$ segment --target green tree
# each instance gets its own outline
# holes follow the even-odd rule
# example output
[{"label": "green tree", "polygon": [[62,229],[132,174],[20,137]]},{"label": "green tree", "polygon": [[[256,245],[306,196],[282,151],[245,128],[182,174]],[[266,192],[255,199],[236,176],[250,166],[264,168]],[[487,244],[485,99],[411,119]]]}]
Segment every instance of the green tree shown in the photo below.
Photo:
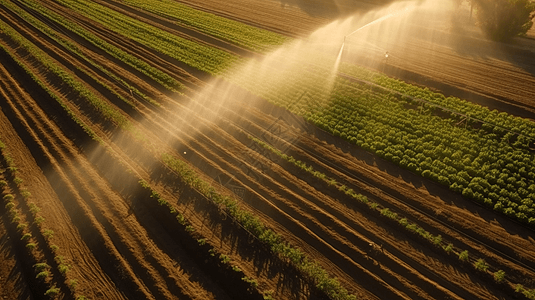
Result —
[{"label": "green tree", "polygon": [[518,35],[525,35],[528,30],[532,27],[535,14],[535,3],[531,0],[476,0],[474,2],[477,8],[478,16],[478,22],[482,28],[490,38],[499,41],[506,41]]}]

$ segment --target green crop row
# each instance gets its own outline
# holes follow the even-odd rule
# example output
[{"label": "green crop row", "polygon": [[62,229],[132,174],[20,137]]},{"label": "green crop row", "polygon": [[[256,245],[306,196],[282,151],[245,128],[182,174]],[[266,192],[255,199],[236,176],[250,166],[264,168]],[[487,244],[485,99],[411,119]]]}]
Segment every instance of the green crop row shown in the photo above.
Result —
[{"label": "green crop row", "polygon": [[164,154],[162,158],[165,164],[172,170],[179,174],[189,186],[195,189],[218,205],[224,207],[228,214],[244,228],[261,241],[269,246],[273,252],[283,259],[293,264],[304,274],[313,280],[317,288],[322,291],[332,299],[341,299],[355,300],[356,296],[349,294],[347,290],[341,286],[336,278],[331,278],[325,269],[316,262],[307,257],[302,251],[293,247],[282,239],[282,237],[266,227],[256,216],[240,207],[237,201],[230,197],[218,194],[210,184],[199,177],[196,174],[187,164],[169,154]]},{"label": "green crop row", "polygon": [[25,50],[45,67],[47,71],[55,75],[56,76],[78,93],[79,96],[85,99],[99,111],[105,118],[109,120],[125,126],[129,126],[129,122],[126,117],[119,112],[115,110],[107,103],[99,98],[81,82],[75,79],[75,77],[64,70],[50,58],[50,56],[23,37],[8,25],[2,21],[0,21],[0,29],[6,36]]},{"label": "green crop row", "polygon": [[[167,74],[152,66],[138,58],[109,43],[75,23],[42,6],[38,1],[26,0],[19,0],[19,2],[66,29],[78,35],[113,57],[125,63],[145,75],[154,80],[169,90],[175,92],[179,92],[183,87],[183,85]],[[61,44],[65,46],[70,50],[81,55],[81,50],[71,42],[65,40],[59,35],[45,25],[44,28],[41,22],[37,21],[18,7],[4,0],[3,3],[37,28],[53,38],[62,40]],[[146,100],[146,97],[107,70],[103,70],[106,74],[127,86],[134,92]],[[106,68],[97,67],[102,70]],[[154,104],[156,102],[150,101]]]},{"label": "green crop row", "polygon": [[[30,231],[30,227],[33,225],[37,226],[36,230],[40,233],[54,257],[57,269],[67,284],[72,294],[76,295],[76,290],[77,280],[69,277],[66,273],[72,268],[64,260],[63,256],[59,255],[59,247],[51,243],[54,232],[45,228],[44,223],[45,219],[39,214],[40,209],[35,203],[31,202],[31,193],[26,189],[22,187],[23,180],[16,175],[18,171],[14,161],[5,144],[0,139],[0,154],[3,160],[7,165],[7,170],[9,170],[21,197],[30,211],[33,222],[29,225],[23,220],[24,216],[20,214],[21,210],[16,208],[17,204],[15,198],[12,194],[5,194],[2,199],[6,202],[5,206],[9,211],[11,217],[11,221],[17,225],[16,228],[21,238],[19,239],[27,244],[25,246],[31,254],[37,252],[38,245],[35,240]],[[51,267],[46,263],[41,262],[34,265],[37,278],[47,283],[49,288],[43,295],[53,297],[59,294],[60,290],[53,282],[50,271]],[[7,182],[2,180],[0,183],[0,190],[7,186]],[[76,299],[81,300],[86,299],[84,295],[77,295]]]},{"label": "green crop row", "polygon": [[[336,79],[331,93],[320,90],[328,72],[320,68],[310,67],[297,75],[280,72],[272,76],[265,76],[251,72],[234,79],[239,85],[279,106],[290,108],[291,112],[304,117],[308,121],[329,132],[416,173],[436,181],[462,194],[524,223],[535,225],[535,157],[528,147],[533,140],[530,121],[495,112],[485,117],[485,122],[490,122],[493,115],[499,125],[493,127],[487,123],[475,123],[465,119],[457,112],[448,111],[444,113],[437,104],[422,102],[410,95],[402,95],[393,91],[355,82],[341,77]],[[306,100],[294,103],[297,97],[307,91]],[[505,130],[521,130],[524,135],[516,135]]]},{"label": "green crop row", "polygon": [[229,68],[237,61],[237,57],[225,51],[212,47],[200,44],[159,29],[153,26],[131,18],[111,9],[90,1],[84,0],[58,0],[57,2],[68,7],[76,12],[101,24],[105,27],[115,32],[142,44],[159,52],[169,56],[197,69],[213,74],[217,74]]},{"label": "green crop row", "polygon": [[262,29],[229,19],[195,9],[176,1],[166,0],[125,0],[121,2],[153,13],[176,21],[179,24],[191,27],[202,32],[219,38],[254,51],[266,52],[282,45],[290,39],[270,31]]},{"label": "green crop row", "polygon": [[[112,79],[121,84],[146,101],[159,107],[159,103],[151,99],[132,86],[103,66],[84,55],[81,49],[76,44],[60,35],[55,31],[35,17],[29,14],[18,6],[9,1],[4,0],[0,0],[0,3],[18,15],[33,26],[61,45],[67,50],[101,71]],[[125,99],[124,98],[123,101],[130,105],[134,105]],[[111,88],[110,91],[122,99],[122,97],[117,95]]]},{"label": "green crop row", "polygon": [[[328,185],[338,190],[351,198],[365,204],[371,211],[378,212],[385,218],[392,220],[405,229],[424,238],[434,246],[444,250],[448,254],[452,253],[458,256],[461,262],[470,262],[468,251],[460,249],[454,251],[454,246],[443,239],[441,235],[434,235],[424,229],[415,223],[410,221],[406,218],[393,211],[389,208],[372,201],[365,196],[356,192],[344,185],[336,182],[336,180],[327,176],[323,173],[317,171],[311,166],[286,154],[257,138],[249,136],[250,139],[265,149],[286,161],[320,179]],[[490,273],[489,268],[491,268],[482,258],[478,259],[472,258],[474,268],[485,273]],[[504,270],[499,270],[491,273],[497,283],[507,282]],[[531,297],[527,296],[534,291],[522,288],[515,291],[523,293],[530,299],[535,299],[535,297]]]}]

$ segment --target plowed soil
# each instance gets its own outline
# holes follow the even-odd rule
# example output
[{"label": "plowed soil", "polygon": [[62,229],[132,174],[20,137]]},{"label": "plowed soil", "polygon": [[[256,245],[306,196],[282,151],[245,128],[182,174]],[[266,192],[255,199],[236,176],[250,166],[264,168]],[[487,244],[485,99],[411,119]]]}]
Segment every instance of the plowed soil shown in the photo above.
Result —
[{"label": "plowed soil", "polygon": [[[327,299],[312,282],[281,261],[224,215],[199,193],[186,186],[177,175],[164,167],[152,149],[162,149],[181,158],[224,193],[239,198],[241,204],[287,240],[321,265],[345,287],[360,299],[522,299],[511,283],[535,288],[535,243],[533,230],[464,199],[459,195],[328,134],[259,99],[253,107],[242,102],[211,119],[191,109],[189,102],[210,83],[210,76],[108,30],[98,24],[50,0],[44,0],[42,4],[107,41],[168,74],[186,85],[185,96],[173,93],[69,31],[58,32],[80,47],[83,53],[161,104],[159,108],[137,97],[129,89],[54,42],[1,4],[0,19],[50,55],[56,63],[125,115],[150,141],[152,148],[141,147],[128,133],[118,129],[71,92],[0,31],[0,43],[25,65],[104,141],[95,143],[7,53],[0,53],[0,136],[17,164],[18,173],[54,234],[53,242],[71,268],[67,276],[77,279],[76,293],[94,299],[262,299],[261,292],[272,293],[274,299]],[[522,40],[515,46],[503,46],[515,53],[515,57],[488,52],[484,58],[471,56],[437,42],[432,47],[410,40],[398,45],[385,71],[452,94],[466,92],[476,100],[491,99],[495,105],[521,116],[535,111],[535,68],[533,40]],[[312,9],[310,5],[252,0],[187,0],[188,5],[291,36],[303,36],[347,11],[369,10],[374,4],[317,2],[331,10]],[[476,271],[474,267],[428,242],[308,173],[259,148],[247,136],[272,136],[275,128],[281,133],[277,145],[284,145],[287,153],[395,212],[454,245],[454,251],[468,250],[472,257],[482,258],[493,267],[488,273]],[[0,295],[7,299],[46,299],[31,265],[23,262],[27,252],[2,204],[0,224]],[[173,22],[113,1],[96,1],[170,32],[247,57],[256,54],[198,32],[176,26]],[[156,202],[138,184],[138,177],[146,181],[190,221],[197,239],[206,239],[205,247],[176,226]],[[243,271],[238,278],[208,253],[211,248],[230,257],[232,265]],[[76,299],[58,274],[53,275],[61,290],[57,299]],[[490,272],[505,270],[508,282],[496,284]],[[240,277],[245,275],[257,280],[259,288],[251,290]],[[11,180],[6,163],[2,162],[0,179]],[[54,261],[52,253],[45,248],[37,257]],[[416,61],[424,54],[435,58],[423,66]],[[31,219],[28,206],[19,205],[23,215]],[[12,184],[3,190],[3,194],[18,192]],[[380,60],[376,53],[364,53],[371,61]],[[134,105],[126,105],[116,95],[129,99]],[[473,41],[473,35],[457,35]],[[113,92],[103,87],[100,82],[112,87]],[[369,244],[382,245],[379,251]]]}]

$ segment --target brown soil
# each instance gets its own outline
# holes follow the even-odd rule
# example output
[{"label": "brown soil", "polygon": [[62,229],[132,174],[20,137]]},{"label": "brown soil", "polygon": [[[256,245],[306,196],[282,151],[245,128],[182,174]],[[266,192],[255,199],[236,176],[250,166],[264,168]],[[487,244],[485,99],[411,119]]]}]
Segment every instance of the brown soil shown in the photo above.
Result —
[{"label": "brown soil", "polygon": [[[321,299],[325,297],[313,285],[275,257],[197,192],[188,188],[158,160],[157,154],[164,151],[182,157],[206,179],[218,183],[221,192],[240,197],[245,208],[257,214],[262,221],[323,266],[351,292],[364,299],[510,299],[515,294],[510,283],[496,285],[489,274],[484,274],[406,230],[309,174],[259,149],[246,136],[270,136],[270,128],[279,125],[287,142],[293,142],[286,152],[396,212],[455,246],[455,250],[469,250],[471,257],[483,258],[496,270],[505,270],[510,282],[535,286],[535,246],[533,231],[462,198],[446,189],[399,168],[303,122],[292,121],[284,112],[261,100],[254,106],[239,104],[224,110],[212,121],[192,110],[187,96],[174,95],[136,71],[72,34],[68,37],[80,46],[86,55],[161,104],[159,108],[132,96],[129,90],[43,35],[4,7],[0,7],[0,18],[55,59],[57,63],[126,116],[151,141],[152,147],[140,146],[129,133],[119,130],[31,58],[1,33],[0,42],[52,90],[104,141],[96,144],[5,52],[0,55],[0,137],[12,154],[33,202],[39,206],[48,228],[55,232],[53,242],[72,267],[67,276],[78,280],[77,292],[93,299],[262,299],[260,292],[272,290],[275,299]],[[296,4],[246,0],[227,1],[194,1],[187,3],[276,31],[301,36],[328,21],[334,14],[315,14]],[[503,97],[529,108],[522,97],[530,98],[532,90],[527,88],[533,76],[517,71],[504,59],[491,64],[447,52],[436,63],[471,64],[467,69],[478,73],[464,76],[462,89],[496,98]],[[176,78],[188,86],[187,95],[195,95],[211,79],[207,75],[107,30],[95,23],[51,1],[42,1],[46,6],[117,46]],[[41,299],[43,291],[29,287],[27,278],[36,277],[31,266],[19,266],[26,252],[10,242],[18,232],[6,224],[6,211],[2,210],[3,216],[0,228],[3,264],[0,270],[0,283],[9,299]],[[108,4],[135,17],[174,33],[244,55],[251,55],[244,50],[200,33],[177,27],[169,21],[116,4]],[[136,183],[141,177],[188,219],[196,234],[190,236]],[[232,265],[240,268],[244,275],[258,279],[258,290],[250,291],[234,273],[207,253],[212,247],[216,251],[230,256]],[[424,71],[407,67],[409,71],[461,89],[461,84],[437,75],[438,70],[429,65]],[[507,80],[487,84],[483,75],[508,71]],[[423,53],[430,50],[406,42],[406,61],[414,49]],[[63,286],[60,299],[73,299],[67,288]],[[496,85],[508,80],[513,87],[495,89]],[[381,253],[370,249],[370,242],[382,245]],[[132,106],[124,104],[117,94],[133,102]],[[195,241],[203,237],[208,243],[202,247]],[[399,71],[409,65],[391,63]],[[44,259],[54,259],[45,249]]]}]

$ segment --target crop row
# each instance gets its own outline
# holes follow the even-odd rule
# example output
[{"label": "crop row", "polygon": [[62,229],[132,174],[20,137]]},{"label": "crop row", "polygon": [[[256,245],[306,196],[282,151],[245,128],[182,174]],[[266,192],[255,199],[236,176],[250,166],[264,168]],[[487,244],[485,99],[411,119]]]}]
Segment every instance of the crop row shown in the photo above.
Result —
[{"label": "crop row", "polygon": [[[25,5],[30,9],[35,11],[44,17],[70,31],[80,36],[93,45],[99,48],[108,54],[132,67],[143,74],[154,80],[169,90],[175,92],[179,92],[183,87],[183,85],[167,74],[150,65],[142,60],[105,41],[76,23],[69,20],[46,8],[36,1],[28,0],[19,0],[20,3]],[[73,43],[69,41],[34,17],[23,10],[18,6],[9,1],[3,0],[1,3],[16,13],[25,20],[49,36],[68,49],[82,56],[82,51]],[[108,75],[130,88],[134,92],[147,100],[146,96],[141,94],[134,88],[130,86],[113,74],[102,67],[97,67]],[[152,104],[156,103],[148,99]]]},{"label": "crop row", "polygon": [[58,0],[58,2],[80,14],[102,24],[105,27],[113,31],[151,48],[156,49],[160,52],[185,63],[188,65],[211,74],[217,74],[233,65],[237,58],[229,53],[219,49],[200,44],[159,29],[153,26],[131,18],[111,9],[90,1],[80,0]]},{"label": "crop row", "polygon": [[126,0],[121,2],[153,13],[174,20],[179,24],[194,28],[202,32],[222,39],[254,51],[265,52],[282,45],[290,39],[270,31],[262,29],[229,19],[191,8],[191,7],[176,1],[166,0]]},{"label": "crop row", "polygon": [[[469,263],[477,270],[486,274],[488,273],[492,275],[496,283],[509,283],[509,286],[514,287],[515,292],[520,292],[530,299],[535,299],[535,289],[526,289],[520,284],[515,284],[506,278],[506,273],[502,270],[497,270],[487,263],[481,258],[472,258],[469,254],[468,250],[459,249],[453,246],[454,245],[443,239],[441,235],[434,235],[418,225],[399,214],[390,208],[377,203],[365,196],[356,192],[352,189],[343,184],[337,182],[335,178],[331,178],[324,174],[316,170],[311,166],[293,157],[282,152],[276,148],[257,138],[249,136],[249,138],[263,148],[268,150],[276,156],[292,164],[296,167],[319,179],[334,189],[336,189],[351,198],[363,204],[373,213],[379,213],[380,216],[393,221],[398,225],[414,234],[419,235],[433,246],[443,250],[447,255],[452,254],[457,256],[462,263]],[[491,272],[490,269],[495,269],[495,272]]]},{"label": "crop row", "polygon": [[[490,123],[492,115],[496,116],[497,122],[510,129],[521,130],[524,135],[515,135],[505,130],[498,132],[487,123],[481,126],[459,118],[459,113],[445,112],[435,104],[428,104],[409,95],[402,95],[387,89],[381,89],[340,77],[336,79],[331,93],[315,92],[315,88],[322,86],[327,71],[317,68],[309,68],[296,75],[282,73],[271,76],[255,75],[252,71],[235,80],[250,91],[279,106],[290,108],[292,112],[334,135],[339,136],[365,149],[389,160],[405,168],[443,184],[464,195],[525,223],[535,225],[535,159],[528,146],[532,141],[528,121],[503,114],[489,114],[484,121]],[[306,101],[295,101],[303,91],[309,92]],[[308,76],[307,72],[314,73]]]},{"label": "crop row", "polygon": [[[53,273],[59,274],[67,284],[70,293],[74,294],[77,300],[84,300],[88,298],[78,293],[76,288],[78,281],[67,274],[71,267],[60,254],[59,247],[52,243],[54,231],[45,227],[45,218],[40,215],[40,208],[31,201],[32,194],[23,186],[23,179],[17,175],[19,171],[16,166],[14,160],[8,150],[6,145],[0,140],[0,154],[3,162],[6,166],[13,183],[21,198],[25,201],[22,206],[12,194],[4,193],[3,198],[6,207],[9,211],[11,222],[15,224],[21,240],[24,243],[31,261],[37,262],[33,266],[36,275],[36,278],[48,286],[48,288],[43,295],[53,298],[60,293],[60,288],[56,285],[58,279],[53,278]],[[54,256],[54,263],[51,264],[56,268],[55,273],[51,269],[51,265],[46,263],[46,253]],[[40,240],[46,244],[46,247],[40,247],[38,240],[31,232],[40,234]],[[7,181],[0,180],[0,189],[6,189],[9,185]],[[27,216],[23,212],[23,207],[31,213]]]}]

